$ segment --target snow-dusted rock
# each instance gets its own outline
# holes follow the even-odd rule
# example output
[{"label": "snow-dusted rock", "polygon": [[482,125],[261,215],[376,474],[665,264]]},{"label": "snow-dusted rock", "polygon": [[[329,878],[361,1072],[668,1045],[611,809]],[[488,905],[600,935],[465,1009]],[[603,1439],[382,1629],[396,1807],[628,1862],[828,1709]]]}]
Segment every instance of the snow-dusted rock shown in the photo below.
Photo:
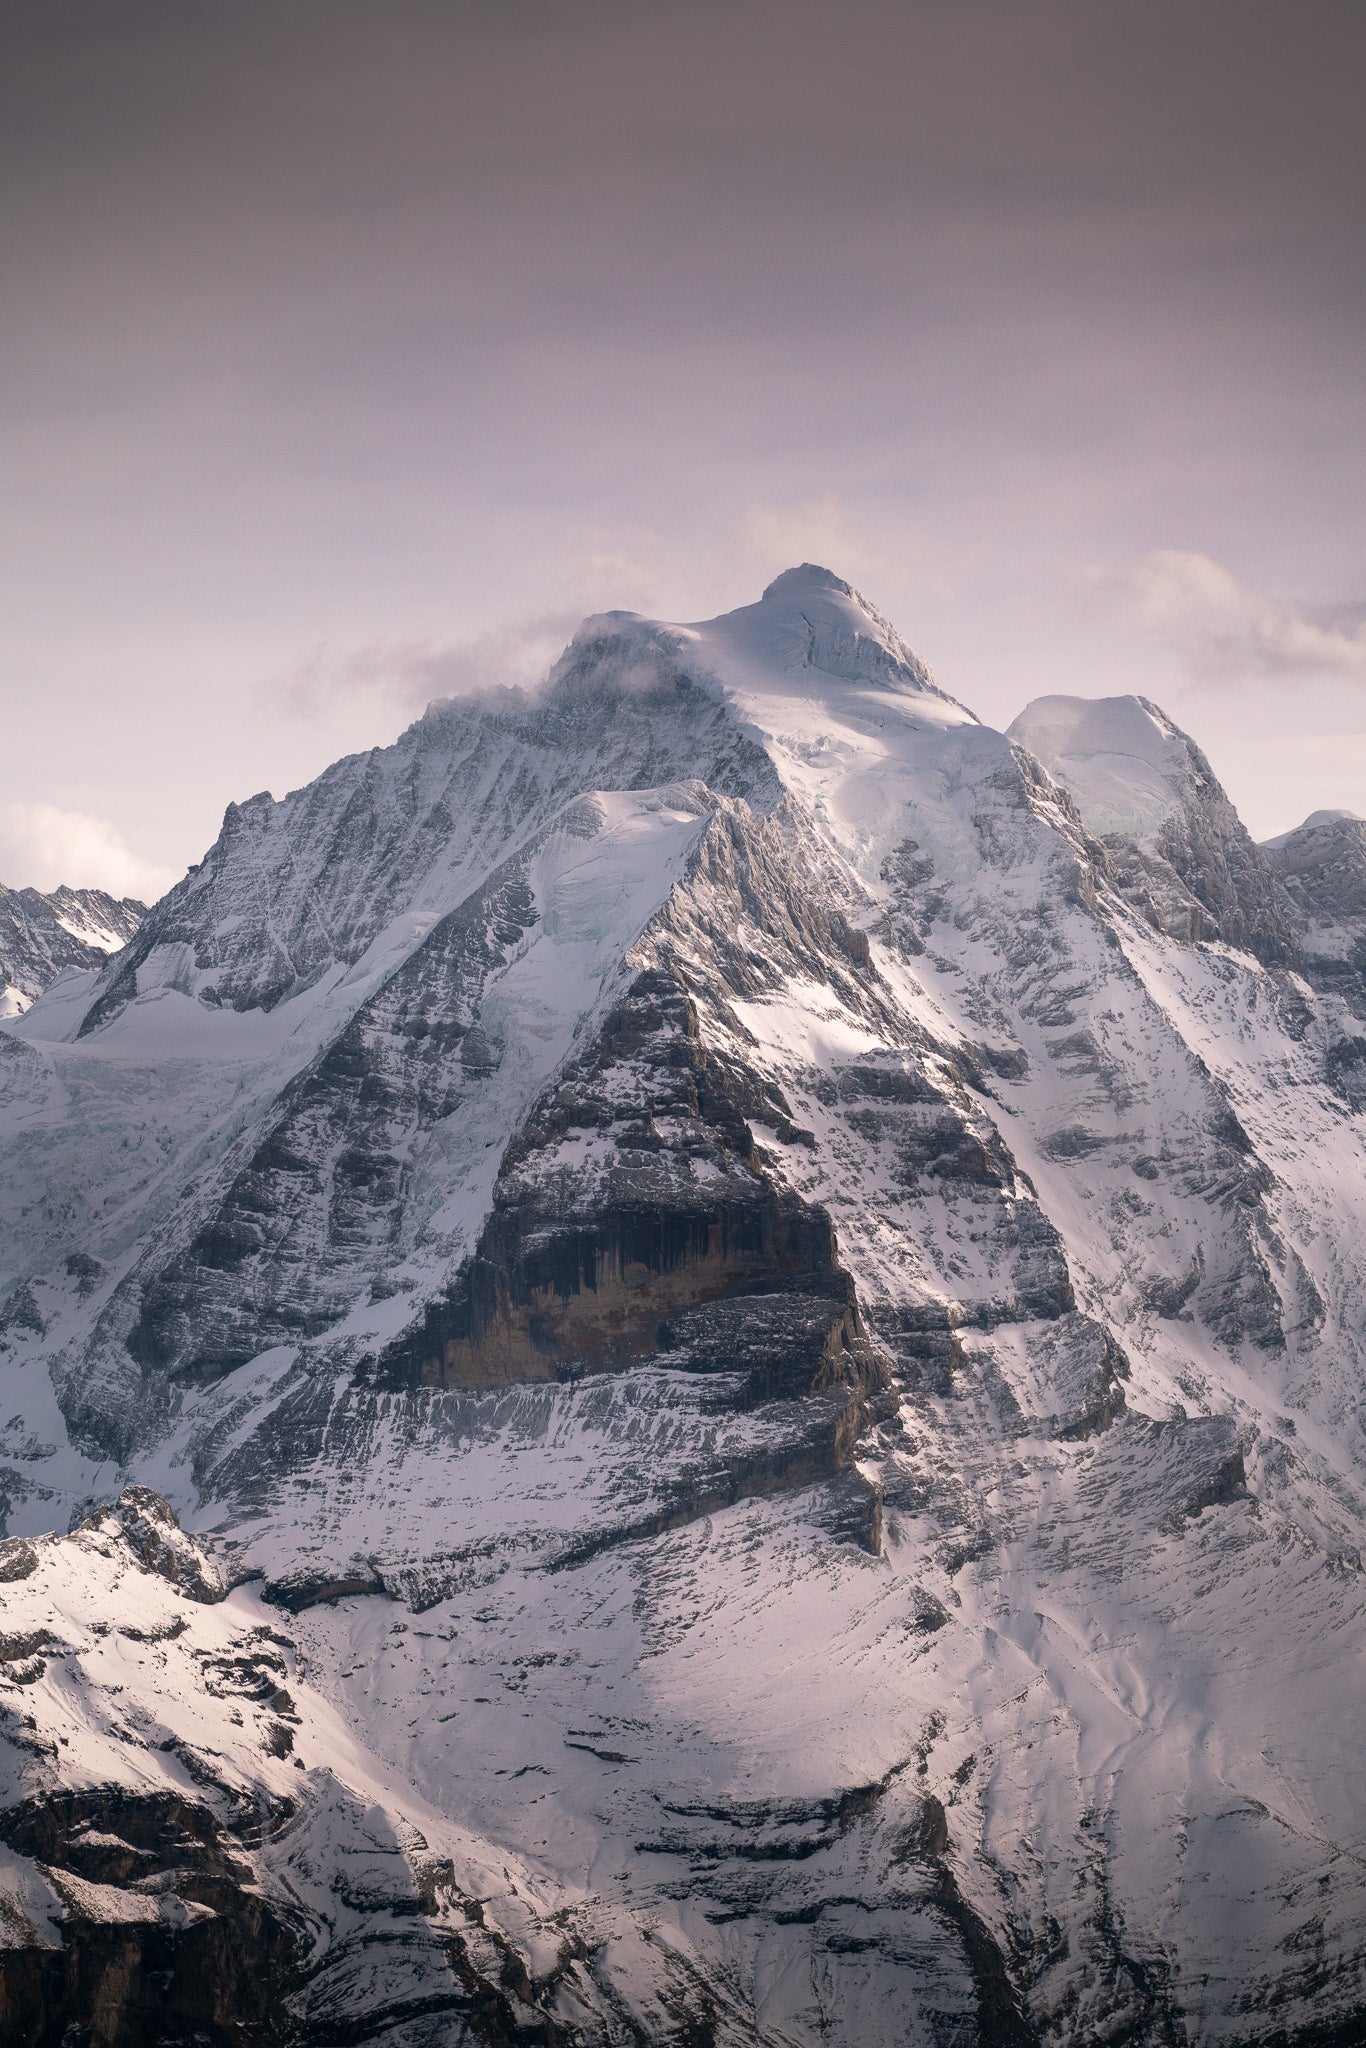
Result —
[{"label": "snow-dusted rock", "polygon": [[45,895],[32,888],[14,889],[0,885],[0,1019],[18,1016],[62,974],[100,967],[134,937],[147,909],[134,899],[117,899],[100,890],[61,887]]},{"label": "snow-dusted rock", "polygon": [[1263,843],[1262,850],[1284,893],[1288,919],[1296,933],[1306,974],[1322,991],[1341,993],[1354,1017],[1366,1017],[1366,822],[1347,811],[1317,810],[1296,829]]},{"label": "snow-dusted rock", "polygon": [[1366,1813],[1354,1729],[1366,1624],[1361,1390],[1366,1359],[1366,1137],[1340,1055],[1351,996],[1309,963],[1349,955],[1361,849],[1253,848],[1198,749],[1144,700],[1041,700],[1004,736],[973,719],[848,584],[805,564],[736,614],[689,626],[613,613],[585,622],[543,691],[436,705],[392,748],[339,763],[305,791],[231,808],[218,843],[101,975],[58,984],[0,1037],[0,1491],[5,1503],[0,1985],[28,2026],[87,2026],[93,1971],[142,1987],[118,2024],[223,2039],[711,2044],[711,2048],[1128,2042],[1226,2048],[1353,2041],[1366,2023]]}]

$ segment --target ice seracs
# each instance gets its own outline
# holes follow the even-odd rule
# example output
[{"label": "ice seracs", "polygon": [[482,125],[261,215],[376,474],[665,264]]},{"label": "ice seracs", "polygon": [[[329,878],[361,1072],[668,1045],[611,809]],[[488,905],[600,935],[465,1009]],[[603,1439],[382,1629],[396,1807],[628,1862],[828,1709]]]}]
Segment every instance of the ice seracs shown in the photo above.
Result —
[{"label": "ice seracs", "polygon": [[1366,2013],[1366,1809],[1356,1751],[1366,1517],[1366,1156],[1348,982],[1366,865],[1355,820],[1330,819],[1256,849],[1196,746],[1146,700],[1040,700],[1004,735],[979,724],[846,582],[804,564],[739,611],[699,624],[608,613],[584,622],[543,689],[436,704],[394,746],[339,762],[305,790],[231,807],[217,843],[107,967],[55,985],[0,1035],[0,1896],[0,1985],[52,2038],[89,2024],[89,1972],[108,1966],[114,2026],[212,2033],[268,2007],[285,2042],[577,2041],[584,2048],[946,2048],[961,2043],[1302,2048],[1354,2039]]}]

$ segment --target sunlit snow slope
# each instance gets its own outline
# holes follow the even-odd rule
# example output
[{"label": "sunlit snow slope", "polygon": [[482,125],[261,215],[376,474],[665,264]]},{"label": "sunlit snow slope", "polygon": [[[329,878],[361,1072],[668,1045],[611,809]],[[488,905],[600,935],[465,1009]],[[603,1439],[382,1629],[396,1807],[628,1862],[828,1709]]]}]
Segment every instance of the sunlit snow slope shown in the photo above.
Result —
[{"label": "sunlit snow slope", "polygon": [[542,691],[437,704],[392,748],[340,762],[306,790],[231,807],[218,842],[105,969],[63,979],[0,1035],[0,1628],[0,2041],[676,2044],[676,2048],[938,2048],[1027,2043],[1343,2048],[1366,2037],[1366,1794],[1355,1729],[1365,1637],[1363,1439],[1366,855],[1357,820],[1315,820],[1270,848],[1253,846],[1200,751],[1145,699],[1041,699],[1003,736],[956,704],[857,592],[807,564],[735,614],[690,627],[614,613],[586,621]]}]

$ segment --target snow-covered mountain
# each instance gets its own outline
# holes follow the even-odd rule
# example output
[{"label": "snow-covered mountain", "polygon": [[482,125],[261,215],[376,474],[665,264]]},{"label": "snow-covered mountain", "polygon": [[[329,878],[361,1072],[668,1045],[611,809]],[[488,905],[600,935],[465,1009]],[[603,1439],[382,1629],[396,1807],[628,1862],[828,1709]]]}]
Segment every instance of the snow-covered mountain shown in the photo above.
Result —
[{"label": "snow-covered mountain", "polygon": [[1366,1021],[1366,821],[1340,809],[1314,812],[1300,827],[1263,844],[1262,851],[1283,890],[1288,918],[1296,934],[1304,972],[1323,994],[1340,994],[1351,1017]]},{"label": "snow-covered mountain", "polygon": [[1255,848],[1198,749],[1145,700],[1041,700],[1004,736],[959,707],[855,591],[808,564],[738,612],[692,627],[609,613],[584,625],[544,689],[435,705],[394,747],[340,762],[306,790],[230,808],[217,844],[104,969],[64,978],[0,1035],[0,1476],[9,1536],[0,1546],[0,2039],[112,2041],[672,2044],[711,2048],[1131,2042],[1348,2048],[1366,2027],[1366,1797],[1354,1724],[1366,1630],[1361,1386],[1366,1333],[1366,1140],[1348,1055],[1351,995],[1312,967],[1356,944],[1362,849]]},{"label": "snow-covered mountain", "polygon": [[1085,824],[1107,847],[1116,886],[1162,930],[1187,939],[1217,938],[1253,954],[1269,966],[1298,963],[1290,925],[1268,861],[1251,840],[1200,749],[1152,702],[1135,696],[1091,700],[1053,695],[1033,701],[1010,726],[1009,737],[1033,753],[1071,796]]},{"label": "snow-covered mountain", "polygon": [[21,1014],[57,977],[69,971],[96,967],[132,939],[146,913],[146,906],[131,898],[115,898],[99,890],[61,887],[45,895],[29,887],[16,890],[0,885],[0,1020]]}]

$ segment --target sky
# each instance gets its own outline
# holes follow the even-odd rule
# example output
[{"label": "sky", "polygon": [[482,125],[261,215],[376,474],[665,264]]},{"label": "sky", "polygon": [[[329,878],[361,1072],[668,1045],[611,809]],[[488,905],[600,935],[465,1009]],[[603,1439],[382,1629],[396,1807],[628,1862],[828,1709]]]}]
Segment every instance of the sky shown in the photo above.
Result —
[{"label": "sky", "polygon": [[999,726],[1038,693],[1147,693],[1197,737],[1259,838],[1322,806],[1366,808],[1366,7],[1346,0],[330,0],[4,0],[0,42],[0,881],[158,894],[212,841],[227,801],[299,785],[341,753],[391,740],[428,699],[485,680],[536,679],[584,613],[617,605],[690,620],[751,600],[780,568],[814,558],[860,586],[962,701]]}]

